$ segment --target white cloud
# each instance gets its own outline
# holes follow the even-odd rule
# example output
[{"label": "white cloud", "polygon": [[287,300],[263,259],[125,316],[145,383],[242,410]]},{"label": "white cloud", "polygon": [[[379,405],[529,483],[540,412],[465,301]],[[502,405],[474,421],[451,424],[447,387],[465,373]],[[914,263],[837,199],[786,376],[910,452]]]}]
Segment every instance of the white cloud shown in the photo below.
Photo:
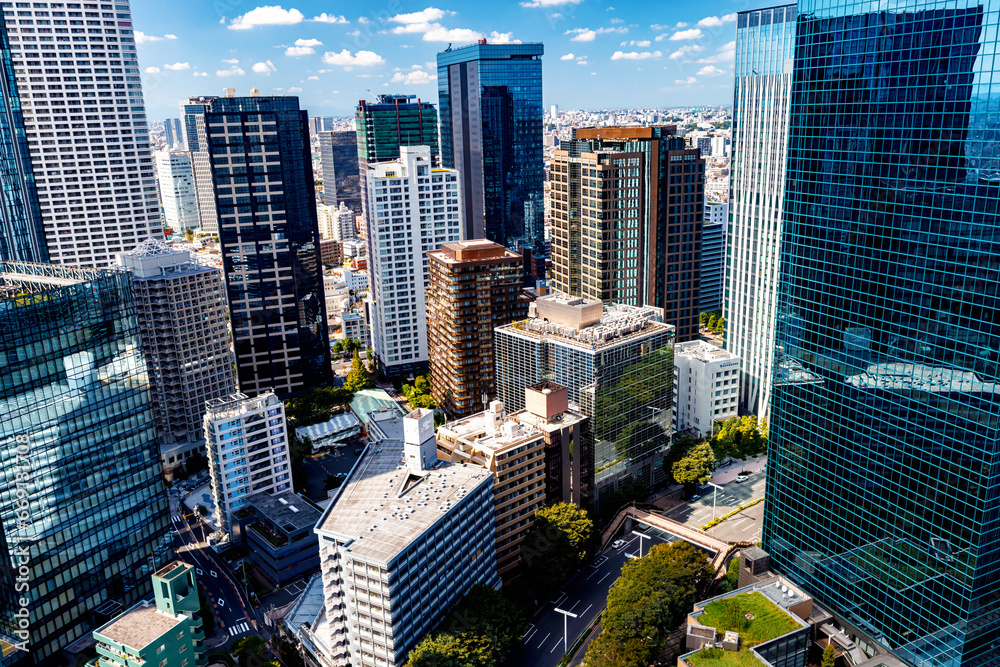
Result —
[{"label": "white cloud", "polygon": [[690,53],[700,52],[704,50],[703,46],[695,44],[685,45],[680,47],[674,52],[670,54],[669,58],[674,60],[679,59]]},{"label": "white cloud", "polygon": [[245,74],[245,70],[238,66],[233,66],[224,70],[217,70],[216,75],[220,77],[240,76]]},{"label": "white cloud", "polygon": [[286,56],[295,57],[299,57],[316,53],[315,49],[308,47],[302,47],[294,46],[286,48],[285,53]]},{"label": "white cloud", "polygon": [[300,93],[302,92],[302,88],[300,87],[290,87],[287,92],[290,93]]},{"label": "white cloud", "polygon": [[308,80],[314,80],[318,81],[319,79],[319,77],[314,75],[308,77]]},{"label": "white cloud", "polygon": [[597,35],[611,33],[628,33],[628,28],[600,28],[596,30],[592,30],[585,28],[579,28],[568,30],[563,34],[574,34],[570,41],[585,42],[590,42],[594,41]]},{"label": "white cloud", "polygon": [[644,48],[650,46],[651,42],[648,40],[630,40],[621,42],[620,46],[632,46]]},{"label": "white cloud", "polygon": [[355,30],[348,33],[346,33],[350,36],[356,37],[360,35],[362,31],[358,30]]},{"label": "white cloud", "polygon": [[439,20],[443,17],[456,14],[452,11],[447,11],[432,7],[429,7],[421,11],[405,14],[399,14],[390,18],[389,21],[405,24],[420,23],[427,23]]},{"label": "white cloud", "polygon": [[696,60],[697,63],[702,64],[723,63],[730,64],[734,62],[735,56],[735,41],[731,41],[718,48],[715,55]]},{"label": "white cloud", "polygon": [[333,24],[346,24],[350,22],[342,15],[339,16],[335,15],[331,15],[324,12],[319,15],[312,18],[310,21]]},{"label": "white cloud", "polygon": [[619,24],[624,23],[624,20],[619,18],[614,18],[610,19],[610,24]]},{"label": "white cloud", "polygon": [[239,63],[239,59],[233,58],[229,59],[223,59],[222,62],[228,64],[234,65]]},{"label": "white cloud", "polygon": [[569,53],[560,57],[560,60],[566,61],[575,59],[575,55],[573,53]]},{"label": "white cloud", "polygon": [[585,59],[580,59],[582,60],[578,60],[577,63],[579,65],[587,65],[590,63]]},{"label": "white cloud", "polygon": [[280,6],[262,6],[254,9],[241,16],[237,17],[230,22],[229,29],[234,30],[240,30],[251,29],[258,26],[275,25],[293,25],[302,22],[305,17],[299,10],[293,8],[286,10]]},{"label": "white cloud", "polygon": [[427,23],[411,23],[406,25],[397,26],[392,29],[392,34],[418,34],[426,32],[431,28],[431,24]]},{"label": "white cloud", "polygon": [[629,52],[615,51],[610,60],[641,60],[653,58],[658,58],[662,56],[661,51],[647,52]]},{"label": "white cloud", "polygon": [[579,4],[580,0],[530,0],[519,3],[522,7],[535,8],[544,8],[558,6],[566,4]]},{"label": "white cloud", "polygon": [[725,74],[725,70],[723,70],[712,65],[707,65],[701,69],[696,73],[701,76],[719,76]]},{"label": "white cloud", "polygon": [[696,77],[690,76],[685,79],[681,79],[675,80],[675,84],[688,85],[695,84],[697,81]]},{"label": "white cloud", "polygon": [[300,47],[311,47],[320,46],[323,44],[320,40],[312,38],[308,39],[300,39],[295,40],[294,45]]},{"label": "white cloud", "polygon": [[180,62],[172,64],[166,64],[162,67],[167,70],[177,71],[190,69],[190,64],[187,62]]},{"label": "white cloud", "polygon": [[196,77],[207,77],[209,73],[205,72],[195,72],[192,74]]},{"label": "white cloud", "polygon": [[476,41],[483,38],[482,34],[476,31],[469,29],[447,29],[442,26],[433,23],[431,29],[424,33],[423,37],[423,41],[451,42],[459,42]]},{"label": "white cloud", "polygon": [[492,31],[487,37],[489,43],[496,44],[518,44],[522,41],[513,38],[513,33],[510,32],[506,33],[500,33],[496,31]]},{"label": "white cloud", "polygon": [[151,66],[146,68],[145,68],[144,72],[148,74],[157,74],[161,72],[160,67]]},{"label": "white cloud", "polygon": [[[696,28],[691,28],[693,29],[681,30],[676,32],[668,38],[671,41],[677,41],[701,39],[704,35],[700,29]],[[661,41],[665,35],[661,35],[656,38],[656,41]]]},{"label": "white cloud", "polygon": [[679,29],[688,27],[690,25],[686,22],[679,22],[673,25],[652,24],[650,28],[657,31],[662,31]]},{"label": "white cloud", "polygon": [[276,68],[270,60],[266,60],[268,61],[255,63],[252,67],[252,71],[258,74],[268,75],[272,72],[276,71]]},{"label": "white cloud", "polygon": [[728,22],[732,22],[736,20],[736,13],[723,15],[721,18],[716,16],[708,16],[698,21],[697,25],[701,27],[719,27]]},{"label": "white cloud", "polygon": [[345,49],[340,52],[328,52],[324,54],[323,59],[325,63],[344,67],[363,66],[371,66],[383,64],[385,61],[381,56],[371,51],[361,50],[352,55],[348,49]]},{"label": "white cloud", "polygon": [[408,73],[396,72],[390,80],[391,83],[401,83],[407,85],[417,85],[428,84],[436,80],[437,76],[431,76],[428,72],[418,69]]},{"label": "white cloud", "polygon": [[176,40],[177,36],[173,34],[166,34],[162,36],[147,35],[139,30],[134,33],[135,40],[137,44],[167,40]]}]

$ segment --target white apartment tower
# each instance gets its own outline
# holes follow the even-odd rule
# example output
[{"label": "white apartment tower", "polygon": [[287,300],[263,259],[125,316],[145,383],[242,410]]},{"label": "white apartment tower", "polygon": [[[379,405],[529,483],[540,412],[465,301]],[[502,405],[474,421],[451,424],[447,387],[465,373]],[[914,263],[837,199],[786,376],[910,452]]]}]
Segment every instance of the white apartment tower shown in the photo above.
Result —
[{"label": "white apartment tower", "polygon": [[677,432],[685,431],[695,433],[702,437],[711,437],[713,430],[713,425],[738,415],[740,364],[739,358],[723,349],[701,340],[685,342],[674,345],[674,427]]},{"label": "white apartment tower", "polygon": [[57,3],[28,0],[2,4],[32,162],[51,263],[108,268],[116,264],[118,254],[136,246],[143,239],[162,236],[157,192],[139,69],[128,1]]},{"label": "white apartment tower", "polygon": [[200,224],[196,189],[190,153],[183,151],[158,151],[155,155],[156,168],[165,225],[178,232],[191,228],[196,229]]},{"label": "white apartment tower", "polygon": [[412,147],[402,146],[399,160],[370,164],[366,173],[368,202],[367,237],[369,258],[372,341],[379,365],[390,375],[425,370],[427,363],[427,332],[425,312],[425,289],[427,285],[427,252],[438,249],[444,243],[461,240],[462,220],[457,170],[433,168],[430,148],[426,146]]},{"label": "white apartment tower", "polygon": [[354,211],[341,202],[339,208],[331,205],[317,205],[317,211],[321,239],[331,239],[341,242],[358,240],[355,228],[355,215]]},{"label": "white apartment tower", "polygon": [[270,391],[253,398],[237,393],[224,398],[213,399],[207,402],[204,427],[216,518],[226,530],[231,526],[231,514],[242,507],[249,496],[259,492],[274,493],[293,490],[292,486],[284,404]]}]

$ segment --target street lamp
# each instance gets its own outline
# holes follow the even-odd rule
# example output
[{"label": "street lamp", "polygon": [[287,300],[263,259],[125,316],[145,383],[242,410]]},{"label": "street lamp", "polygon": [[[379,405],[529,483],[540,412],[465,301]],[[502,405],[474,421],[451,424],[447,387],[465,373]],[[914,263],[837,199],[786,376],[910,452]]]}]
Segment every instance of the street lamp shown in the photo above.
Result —
[{"label": "street lamp", "polygon": [[640,542],[639,557],[641,558],[643,555],[643,550],[642,548],[643,544],[642,540],[649,537],[649,536],[634,530],[633,529],[632,534],[637,536],[640,538]]},{"label": "street lamp", "polygon": [[721,487],[715,483],[709,482],[707,483],[714,488],[713,499],[713,522],[716,518],[716,511],[717,497],[718,491]]},{"label": "street lamp", "polygon": [[564,615],[564,656],[568,651],[568,617],[578,618],[577,614],[557,608],[555,608],[555,611]]}]

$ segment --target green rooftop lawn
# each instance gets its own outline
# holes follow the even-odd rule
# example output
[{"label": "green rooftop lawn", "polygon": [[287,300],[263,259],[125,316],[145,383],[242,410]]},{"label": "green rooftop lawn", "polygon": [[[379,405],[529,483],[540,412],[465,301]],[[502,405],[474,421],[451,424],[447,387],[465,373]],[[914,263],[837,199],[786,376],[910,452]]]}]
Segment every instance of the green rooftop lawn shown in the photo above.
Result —
[{"label": "green rooftop lawn", "polygon": [[684,659],[690,667],[762,667],[763,663],[748,651],[733,652],[712,648],[706,648]]},{"label": "green rooftop lawn", "polygon": [[[704,626],[715,627],[719,636],[730,630],[739,633],[741,640],[741,649],[748,649],[802,627],[785,612],[759,592],[753,592],[734,595],[712,602],[705,607],[702,615],[694,617],[697,623]],[[746,618],[747,613],[752,614],[753,620]],[[722,664],[742,664],[740,663],[718,663]]]}]

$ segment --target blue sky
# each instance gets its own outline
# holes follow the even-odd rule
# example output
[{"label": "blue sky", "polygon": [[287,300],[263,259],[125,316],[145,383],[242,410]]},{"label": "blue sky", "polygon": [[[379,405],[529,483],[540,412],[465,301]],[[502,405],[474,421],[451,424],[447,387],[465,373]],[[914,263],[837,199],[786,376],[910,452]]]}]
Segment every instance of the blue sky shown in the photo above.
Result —
[{"label": "blue sky", "polygon": [[384,0],[347,3],[312,0],[281,0],[282,4],[263,4],[258,0],[133,0],[132,9],[148,115],[153,119],[178,116],[177,101],[190,95],[218,94],[227,86],[244,95],[254,86],[264,94],[297,94],[310,115],[349,115],[366,93],[408,93],[436,103],[435,56],[450,43],[459,46],[479,39],[544,42],[544,104],[570,108],[600,108],[707,105],[732,103],[732,49],[737,11],[778,4],[767,0],[636,1],[632,0],[498,0],[479,2]]}]

